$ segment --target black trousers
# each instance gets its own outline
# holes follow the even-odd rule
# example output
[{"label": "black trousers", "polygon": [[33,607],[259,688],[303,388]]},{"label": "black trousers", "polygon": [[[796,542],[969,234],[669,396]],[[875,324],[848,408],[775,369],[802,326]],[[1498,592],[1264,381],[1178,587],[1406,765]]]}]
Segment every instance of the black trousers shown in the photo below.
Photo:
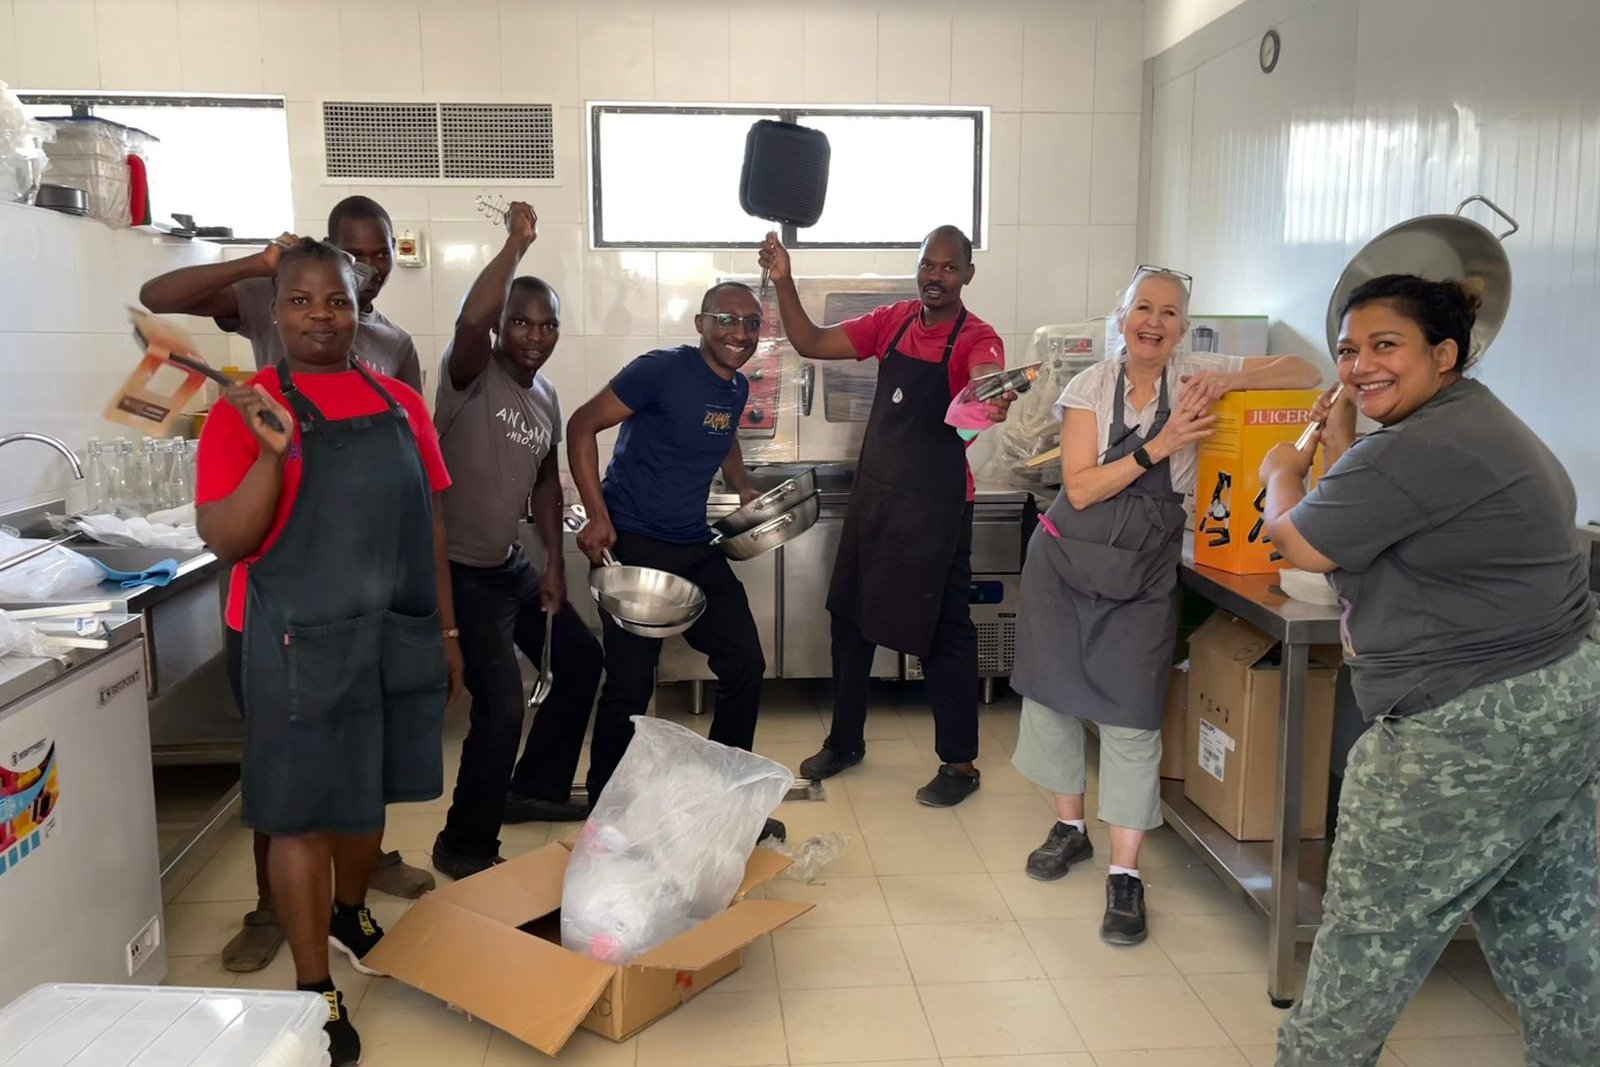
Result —
[{"label": "black trousers", "polygon": [[[765,661],[745,591],[722,552],[707,544],[675,544],[620,530],[613,553],[619,563],[665,570],[694,582],[704,591],[707,603],[702,617],[682,635],[690,646],[706,655],[718,681],[710,740],[749,751],[753,746]],[[633,734],[632,716],[645,714],[655,686],[655,669],[663,642],[625,632],[602,610],[606,674],[596,713],[587,786],[591,801],[597,799],[624,754]]]},{"label": "black trousers", "polygon": [[453,594],[471,712],[455,789],[443,832],[447,846],[469,856],[496,856],[507,788],[529,796],[564,803],[569,800],[603,664],[600,645],[571,604],[564,604],[553,620],[551,660],[554,686],[535,716],[522,747],[522,731],[526,708],[522,674],[516,656],[518,648],[537,666],[543,653],[545,615],[540,602],[540,580],[519,547],[505,564],[488,569],[451,563]]},{"label": "black trousers", "polygon": [[[973,504],[967,503],[956,550],[945,584],[940,613],[930,651],[922,660],[926,689],[935,724],[935,749],[944,763],[963,763],[975,759],[979,749],[977,636],[970,609]],[[855,620],[835,613],[831,620],[834,711],[826,746],[841,755],[865,752],[864,732],[871,667],[877,647],[863,636]]]}]

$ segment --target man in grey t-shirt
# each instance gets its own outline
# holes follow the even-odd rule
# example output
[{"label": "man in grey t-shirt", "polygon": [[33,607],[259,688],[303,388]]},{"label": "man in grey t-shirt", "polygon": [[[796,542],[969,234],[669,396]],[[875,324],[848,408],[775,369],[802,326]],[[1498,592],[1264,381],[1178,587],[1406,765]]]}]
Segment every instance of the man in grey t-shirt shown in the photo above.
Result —
[{"label": "man in grey t-shirt", "polygon": [[[213,318],[222,329],[250,339],[258,370],[276,364],[283,357],[283,347],[272,312],[277,255],[296,239],[287,233],[250,257],[178,269],[148,281],[141,289],[141,301],[155,314],[180,313]],[[358,331],[351,351],[370,368],[404,383],[420,393],[422,386],[418,355],[411,336],[372,306],[392,270],[394,251],[393,225],[386,211],[369,197],[353,196],[340,201],[328,215],[328,241],[345,250],[365,269],[366,281],[358,295]]]},{"label": "man in grey t-shirt", "polygon": [[[561,520],[562,493],[555,445],[560,441],[562,422],[558,397],[547,379],[538,374],[559,341],[560,298],[547,283],[532,277],[513,278],[517,265],[536,237],[536,216],[527,204],[518,202],[507,214],[508,239],[468,291],[441,366],[434,416],[453,484],[442,497],[456,618],[472,707],[451,807],[431,854],[438,871],[462,879],[498,862],[502,822],[579,820],[587,810],[569,801],[604,660],[600,645],[566,597]],[[517,649],[537,664],[542,656],[548,617],[554,684],[535,716],[519,761],[525,700]],[[524,556],[517,534],[531,493],[533,520],[545,550],[542,578]]]}]

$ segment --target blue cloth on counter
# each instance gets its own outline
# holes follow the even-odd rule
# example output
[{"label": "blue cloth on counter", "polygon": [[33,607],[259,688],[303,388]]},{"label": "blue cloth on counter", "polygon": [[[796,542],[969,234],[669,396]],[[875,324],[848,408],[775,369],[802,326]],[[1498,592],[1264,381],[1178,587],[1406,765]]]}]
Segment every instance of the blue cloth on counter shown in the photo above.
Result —
[{"label": "blue cloth on counter", "polygon": [[169,559],[158,562],[144,571],[134,572],[118,570],[108,566],[98,558],[90,557],[105,574],[107,580],[117,583],[121,588],[130,589],[146,585],[161,587],[169,583],[177,576],[178,566],[176,559]]}]

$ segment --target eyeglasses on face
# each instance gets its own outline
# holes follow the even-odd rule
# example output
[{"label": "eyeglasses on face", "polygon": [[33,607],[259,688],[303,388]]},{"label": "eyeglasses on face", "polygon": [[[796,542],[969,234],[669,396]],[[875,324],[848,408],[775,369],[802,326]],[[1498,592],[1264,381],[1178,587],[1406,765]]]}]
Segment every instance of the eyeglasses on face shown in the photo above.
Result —
[{"label": "eyeglasses on face", "polygon": [[763,318],[759,316],[751,316],[743,317],[728,313],[719,313],[703,312],[701,315],[714,321],[719,328],[730,329],[742,323],[746,330],[753,333],[759,331],[763,324]]}]

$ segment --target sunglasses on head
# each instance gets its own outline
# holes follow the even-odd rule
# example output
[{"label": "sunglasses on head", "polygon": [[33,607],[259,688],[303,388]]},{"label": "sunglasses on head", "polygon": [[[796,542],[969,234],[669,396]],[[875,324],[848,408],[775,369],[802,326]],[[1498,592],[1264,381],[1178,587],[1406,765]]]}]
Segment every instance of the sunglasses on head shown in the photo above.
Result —
[{"label": "sunglasses on head", "polygon": [[1167,275],[1178,278],[1187,292],[1192,290],[1193,277],[1189,274],[1167,267],[1155,265],[1141,264],[1136,269],[1134,276],[1135,283],[1142,277],[1148,275]]},{"label": "sunglasses on head", "polygon": [[720,313],[702,312],[701,315],[712,320],[721,328],[730,329],[742,323],[746,330],[752,332],[758,332],[764,323],[761,316],[751,316],[743,317],[728,313]]}]

